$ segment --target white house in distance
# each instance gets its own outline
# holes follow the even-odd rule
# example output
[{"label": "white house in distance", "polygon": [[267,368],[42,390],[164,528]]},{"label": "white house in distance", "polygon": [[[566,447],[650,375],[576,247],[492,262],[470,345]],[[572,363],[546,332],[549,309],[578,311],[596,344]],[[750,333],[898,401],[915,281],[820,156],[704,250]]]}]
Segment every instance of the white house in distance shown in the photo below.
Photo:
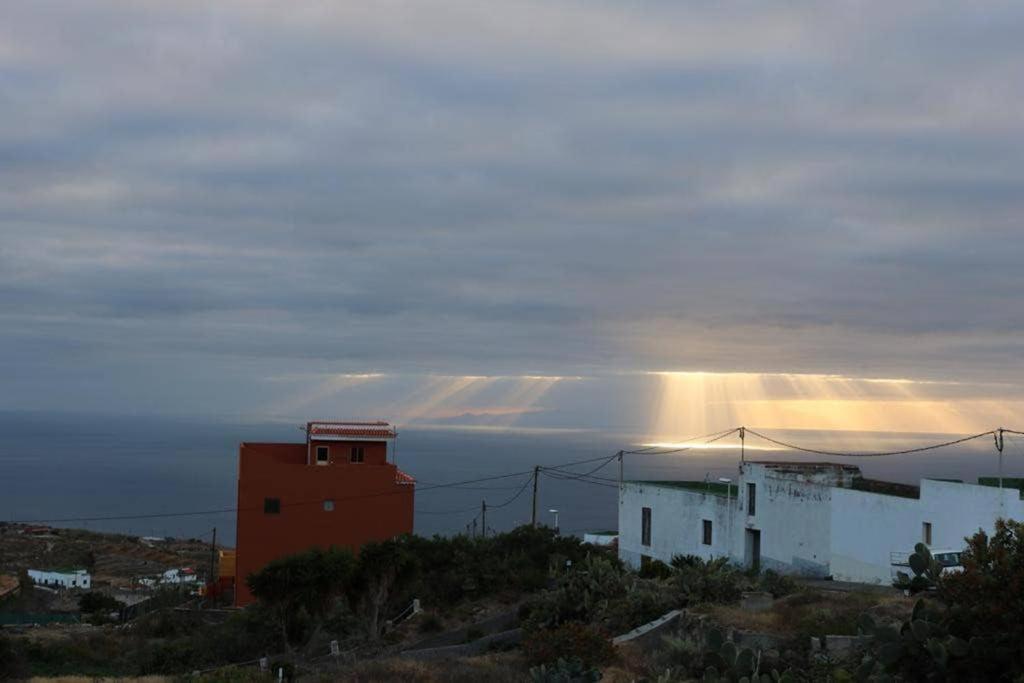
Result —
[{"label": "white house in distance", "polygon": [[72,589],[72,588],[87,589],[91,588],[91,575],[84,569],[72,569],[52,571],[47,571],[28,569],[28,575],[34,584],[48,587]]},{"label": "white house in distance", "polygon": [[619,491],[619,556],[625,562],[637,568],[645,557],[668,562],[676,555],[695,555],[707,559],[729,556],[735,563],[799,575],[865,583],[890,583],[894,558],[903,557],[920,541],[935,549],[962,550],[965,538],[982,529],[991,534],[996,518],[1024,520],[1024,501],[1018,488],[999,488],[996,480],[984,479],[985,485],[926,479],[918,487],[863,478],[858,467],[826,463],[746,462],[740,466],[737,483],[670,481],[625,481]]},{"label": "white house in distance", "polygon": [[174,568],[166,570],[158,577],[147,577],[139,579],[139,583],[145,586],[150,587],[169,585],[192,584],[197,582],[197,576],[194,569],[188,567],[184,568]]}]

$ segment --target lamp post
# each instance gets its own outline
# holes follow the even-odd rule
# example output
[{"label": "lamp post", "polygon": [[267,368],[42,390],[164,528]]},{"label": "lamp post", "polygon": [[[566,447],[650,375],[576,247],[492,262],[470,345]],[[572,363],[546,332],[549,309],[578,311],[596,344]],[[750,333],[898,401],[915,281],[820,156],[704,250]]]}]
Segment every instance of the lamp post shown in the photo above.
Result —
[{"label": "lamp post", "polygon": [[559,529],[559,510],[553,508],[548,511],[554,515],[554,529],[557,533]]}]

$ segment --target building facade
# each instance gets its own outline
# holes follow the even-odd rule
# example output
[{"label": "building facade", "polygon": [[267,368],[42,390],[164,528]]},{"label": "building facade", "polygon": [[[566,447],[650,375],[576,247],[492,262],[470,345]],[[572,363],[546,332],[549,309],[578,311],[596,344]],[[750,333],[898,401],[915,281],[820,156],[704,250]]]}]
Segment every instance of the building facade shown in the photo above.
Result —
[{"label": "building facade", "polygon": [[367,542],[385,539],[413,531],[414,479],[400,470],[389,458],[389,444],[393,444],[397,433],[388,423],[312,422],[306,425],[306,443],[244,443],[240,445],[239,462],[235,604],[242,606],[254,600],[244,579],[275,559],[316,547],[347,547],[354,551]]},{"label": "building facade", "polygon": [[891,581],[894,558],[904,556],[921,541],[935,550],[962,550],[965,538],[981,529],[991,533],[998,518],[1024,520],[1024,501],[1018,488],[999,488],[986,479],[984,485],[924,479],[919,487],[865,479],[856,467],[826,463],[746,463],[741,465],[736,483],[624,481],[619,494],[619,555],[627,563],[638,568],[645,557],[668,562],[676,555],[695,555],[706,559],[726,557],[739,564],[810,577],[831,577],[837,580],[886,584]]},{"label": "building facade", "polygon": [[71,589],[91,589],[91,575],[84,569],[74,569],[51,571],[28,569],[28,576],[35,584],[49,587]]}]

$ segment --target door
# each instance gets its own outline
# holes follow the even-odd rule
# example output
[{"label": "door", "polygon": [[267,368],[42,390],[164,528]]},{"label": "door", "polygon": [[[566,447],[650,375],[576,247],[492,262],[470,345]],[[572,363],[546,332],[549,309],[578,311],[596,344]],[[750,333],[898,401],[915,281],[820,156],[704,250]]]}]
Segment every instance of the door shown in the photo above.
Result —
[{"label": "door", "polygon": [[745,565],[755,571],[760,571],[761,551],[761,537],[760,530],[748,529],[746,531]]}]

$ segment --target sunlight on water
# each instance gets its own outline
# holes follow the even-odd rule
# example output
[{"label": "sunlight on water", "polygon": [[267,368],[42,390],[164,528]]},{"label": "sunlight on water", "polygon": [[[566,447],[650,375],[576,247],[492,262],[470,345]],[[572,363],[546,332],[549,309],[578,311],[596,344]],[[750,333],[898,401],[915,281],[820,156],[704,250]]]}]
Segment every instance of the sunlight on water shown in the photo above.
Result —
[{"label": "sunlight on water", "polygon": [[953,383],[921,382],[905,379],[856,378],[833,375],[759,373],[657,372],[659,383],[651,427],[652,442],[672,443],[701,434],[741,425],[757,428],[781,430],[810,430],[836,432],[880,432],[964,434],[988,430],[1002,423],[1012,424],[1021,407],[1021,401],[1003,401],[950,395]]}]

